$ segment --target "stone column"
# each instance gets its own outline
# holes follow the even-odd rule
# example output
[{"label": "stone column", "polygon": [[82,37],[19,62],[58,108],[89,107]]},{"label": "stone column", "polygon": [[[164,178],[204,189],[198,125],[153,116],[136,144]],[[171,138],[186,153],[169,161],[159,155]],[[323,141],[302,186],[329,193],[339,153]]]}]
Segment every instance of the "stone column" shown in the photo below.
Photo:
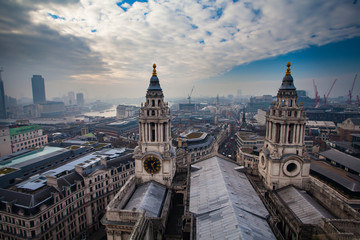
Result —
[{"label": "stone column", "polygon": [[275,140],[276,136],[276,125],[273,121],[272,123],[272,134],[271,132],[272,137],[271,137],[274,142],[276,139]]},{"label": "stone column", "polygon": [[161,142],[165,141],[163,139],[163,123],[160,123],[159,127],[160,125],[160,134],[159,141]]},{"label": "stone column", "polygon": [[286,143],[285,135],[287,134],[285,134],[286,130],[285,125],[281,125],[280,138],[280,144],[282,144]]},{"label": "stone column", "polygon": [[144,123],[141,123],[141,141],[144,142],[145,140],[144,127]]},{"label": "stone column", "polygon": [[301,131],[300,129],[301,132],[300,137],[301,135],[300,142],[302,145],[304,142],[304,125],[301,125],[301,129],[300,127]]},{"label": "stone column", "polygon": [[292,135],[293,141],[292,141],[295,145],[296,141],[296,133],[297,125],[294,124],[293,127],[293,132],[292,130],[293,133],[293,137]]}]

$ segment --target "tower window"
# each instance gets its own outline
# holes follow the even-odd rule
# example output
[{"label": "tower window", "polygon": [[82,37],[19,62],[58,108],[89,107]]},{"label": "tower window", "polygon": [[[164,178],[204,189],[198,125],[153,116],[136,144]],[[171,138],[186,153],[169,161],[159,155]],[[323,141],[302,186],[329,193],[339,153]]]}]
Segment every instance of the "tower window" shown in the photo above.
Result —
[{"label": "tower window", "polygon": [[293,100],[289,100],[289,107],[292,107]]},{"label": "tower window", "polygon": [[155,100],[152,100],[152,106],[155,106]]},{"label": "tower window", "polygon": [[151,123],[151,141],[153,141],[154,143],[155,139],[155,133],[156,135],[155,130],[155,124],[153,123]]},{"label": "tower window", "polygon": [[296,170],[297,169],[297,165],[295,163],[292,163],[288,164],[288,166],[286,168],[288,172],[292,172]]},{"label": "tower window", "polygon": [[161,100],[158,100],[158,106],[160,106]]},{"label": "tower window", "polygon": [[288,139],[288,143],[292,143],[293,141],[294,128],[294,124],[290,124],[289,126]]},{"label": "tower window", "polygon": [[291,116],[292,115],[292,111],[288,111],[288,116]]},{"label": "tower window", "polygon": [[152,110],[152,116],[155,116],[155,112],[156,111]]}]

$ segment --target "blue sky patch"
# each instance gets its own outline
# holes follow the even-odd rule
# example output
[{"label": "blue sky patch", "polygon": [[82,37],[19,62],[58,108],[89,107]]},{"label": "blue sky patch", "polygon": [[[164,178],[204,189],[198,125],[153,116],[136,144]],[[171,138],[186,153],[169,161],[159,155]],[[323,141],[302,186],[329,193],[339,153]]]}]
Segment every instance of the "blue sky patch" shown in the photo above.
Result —
[{"label": "blue sky patch", "polygon": [[65,18],[64,17],[60,17],[60,16],[54,14],[48,13],[48,15],[54,19],[58,19],[65,20]]},{"label": "blue sky patch", "polygon": [[122,8],[121,5],[125,3],[129,3],[127,4],[132,5],[136,2],[149,2],[146,0],[136,0],[138,1],[132,0],[125,0],[123,1],[117,2],[116,5]]},{"label": "blue sky patch", "polygon": [[191,24],[192,29],[198,29],[198,26],[193,24]]}]

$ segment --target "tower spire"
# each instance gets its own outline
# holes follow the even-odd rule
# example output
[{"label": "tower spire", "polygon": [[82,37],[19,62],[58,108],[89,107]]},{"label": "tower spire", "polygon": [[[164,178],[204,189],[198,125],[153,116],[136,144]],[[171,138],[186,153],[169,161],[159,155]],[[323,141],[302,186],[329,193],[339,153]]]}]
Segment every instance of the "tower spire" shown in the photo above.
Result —
[{"label": "tower spire", "polygon": [[156,64],[154,62],[153,67],[153,72],[152,76],[157,76],[156,68]]},{"label": "tower spire", "polygon": [[293,77],[291,76],[291,72],[290,68],[291,64],[289,61],[286,66],[287,66],[287,68],[285,76],[283,78],[282,84],[279,90],[296,90],[296,89],[293,83]]},{"label": "tower spire", "polygon": [[150,80],[150,85],[149,83],[148,91],[156,91],[161,92],[162,95],[162,91],[159,81],[159,77],[158,79],[156,69],[156,65],[154,62],[153,67],[153,71],[152,76]]},{"label": "tower spire", "polygon": [[290,69],[291,63],[289,62],[287,62],[287,63],[286,67],[287,65],[286,75],[291,75],[291,70]]}]

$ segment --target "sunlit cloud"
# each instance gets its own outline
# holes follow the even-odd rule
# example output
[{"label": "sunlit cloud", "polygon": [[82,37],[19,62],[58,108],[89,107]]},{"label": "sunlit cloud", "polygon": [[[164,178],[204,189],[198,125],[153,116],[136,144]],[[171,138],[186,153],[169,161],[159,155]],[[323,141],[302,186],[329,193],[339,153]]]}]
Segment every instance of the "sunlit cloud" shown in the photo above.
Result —
[{"label": "sunlit cloud", "polygon": [[[175,89],[188,88],[196,81],[222,75],[236,66],[254,61],[284,54],[314,45],[320,45],[345,39],[360,36],[359,6],[350,1],[327,0],[309,1],[290,1],[282,0],[269,2],[264,0],[254,1],[157,1],[151,0],[147,2],[106,0],[100,1],[82,0],[67,4],[43,2],[31,4],[29,15],[30,24],[43,25],[62,36],[78,38],[85,42],[94,56],[99,57],[104,72],[98,74],[88,73],[68,74],[74,82],[82,83],[87,82],[91,85],[102,84],[142,84],[150,78],[152,62],[157,62],[160,81],[165,80],[167,85],[172,85]],[[203,96],[210,90],[203,90]],[[144,94],[138,92],[137,97]],[[254,85],[247,83],[250,88]],[[26,5],[31,3],[21,2]]]}]

